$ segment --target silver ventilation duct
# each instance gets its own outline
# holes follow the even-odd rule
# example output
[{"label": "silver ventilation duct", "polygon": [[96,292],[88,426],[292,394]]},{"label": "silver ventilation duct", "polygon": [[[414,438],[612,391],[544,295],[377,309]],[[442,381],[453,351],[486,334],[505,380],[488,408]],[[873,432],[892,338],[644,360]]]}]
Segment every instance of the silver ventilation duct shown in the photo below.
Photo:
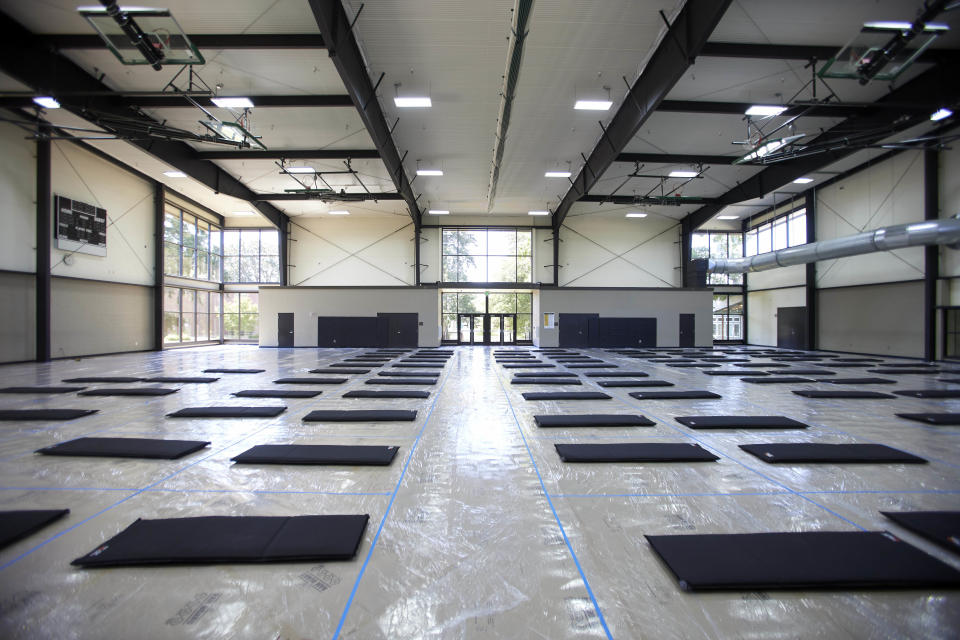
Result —
[{"label": "silver ventilation duct", "polygon": [[717,273],[740,273],[761,271],[774,268],[803,264],[823,260],[924,245],[947,245],[954,249],[960,248],[960,219],[949,218],[885,227],[849,236],[807,244],[739,259],[709,259],[708,270]]}]

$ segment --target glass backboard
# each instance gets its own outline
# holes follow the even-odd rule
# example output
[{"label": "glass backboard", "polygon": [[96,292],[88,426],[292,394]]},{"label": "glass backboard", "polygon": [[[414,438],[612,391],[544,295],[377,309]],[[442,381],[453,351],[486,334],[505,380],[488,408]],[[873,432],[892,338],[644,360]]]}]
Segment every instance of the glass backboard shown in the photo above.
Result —
[{"label": "glass backboard", "polygon": [[[164,65],[183,65],[204,64],[205,60],[172,15],[169,10],[137,7],[120,7],[121,13],[130,18],[143,34],[146,45],[158,53],[161,58],[157,63]],[[78,7],[78,12],[93,26],[108,47],[124,65],[154,65],[153,61],[149,61],[113,16],[109,15],[106,7]]]},{"label": "glass backboard", "polygon": [[[864,26],[858,35],[825,64],[818,75],[825,78],[836,78],[861,79],[860,68],[874,59],[901,29],[894,27],[884,27]],[[936,38],[942,30],[928,28],[914,38],[871,78],[883,81],[892,81],[910,65]]]}]

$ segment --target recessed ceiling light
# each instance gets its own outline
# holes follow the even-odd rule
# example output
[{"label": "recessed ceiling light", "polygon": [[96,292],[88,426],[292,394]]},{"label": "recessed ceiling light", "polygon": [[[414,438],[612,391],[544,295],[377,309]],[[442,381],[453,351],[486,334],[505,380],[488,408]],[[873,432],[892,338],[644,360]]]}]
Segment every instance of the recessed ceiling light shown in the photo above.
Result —
[{"label": "recessed ceiling light", "polygon": [[608,100],[576,100],[574,108],[578,110],[597,110],[602,111],[609,110],[613,103]]},{"label": "recessed ceiling light", "polygon": [[550,215],[550,211],[528,211],[528,215],[535,216],[548,216]]},{"label": "recessed ceiling light", "polygon": [[717,220],[734,220],[739,219],[739,216],[735,215],[719,215],[721,216],[717,216]]},{"label": "recessed ceiling light", "polygon": [[418,169],[416,173],[419,176],[443,176],[444,174],[442,170],[432,169]]},{"label": "recessed ceiling light", "polygon": [[432,210],[428,210],[428,213],[432,215],[448,215],[450,212],[447,210],[434,210],[430,209]]},{"label": "recessed ceiling light", "polygon": [[763,105],[752,105],[745,113],[746,115],[757,116],[775,116],[780,114],[787,110],[788,107],[783,106]]},{"label": "recessed ceiling light", "polygon": [[234,211],[229,215],[238,217],[243,216],[251,216],[255,215],[255,212],[250,210],[242,210],[240,211]]},{"label": "recessed ceiling light", "polygon": [[48,96],[39,96],[33,98],[33,102],[42,107],[49,109],[56,109],[60,108],[59,102],[55,98]]},{"label": "recessed ceiling light", "polygon": [[949,117],[954,114],[951,109],[945,108],[941,108],[930,116],[930,121],[938,121]]},{"label": "recessed ceiling light", "polygon": [[572,175],[570,171],[548,171],[543,175],[548,178],[568,178]]},{"label": "recessed ceiling light", "polygon": [[675,171],[672,171],[669,173],[669,177],[684,178],[691,178],[695,177],[699,175],[697,171],[690,171],[679,170]]},{"label": "recessed ceiling light", "polygon": [[330,210],[332,211],[328,211],[329,215],[349,215],[350,212],[346,210]]},{"label": "recessed ceiling light", "polygon": [[801,177],[794,180],[793,179],[793,183],[798,184],[807,184],[813,181],[813,179],[808,177]]},{"label": "recessed ceiling light", "polygon": [[297,174],[311,174],[316,173],[316,169],[312,167],[306,166],[294,166],[290,167],[285,167],[284,170],[286,173]]},{"label": "recessed ceiling light", "polygon": [[253,108],[254,106],[253,102],[248,97],[219,97],[210,99],[217,107],[226,108]]},{"label": "recessed ceiling light", "polygon": [[180,171],[167,171],[162,174],[170,178],[185,178],[188,176],[184,172]]},{"label": "recessed ceiling light", "polygon": [[432,107],[432,102],[430,97],[412,97],[414,96],[400,97],[394,97],[395,106],[402,108],[421,108]]},{"label": "recessed ceiling light", "polygon": [[[912,28],[912,23],[904,21],[873,21],[864,23],[864,28],[899,30],[908,30]],[[944,24],[928,23],[924,26],[924,31],[945,31],[950,30],[948,26]]]},{"label": "recessed ceiling light", "polygon": [[625,215],[625,217],[630,218],[643,218],[647,217],[648,213],[638,212],[630,212]]}]

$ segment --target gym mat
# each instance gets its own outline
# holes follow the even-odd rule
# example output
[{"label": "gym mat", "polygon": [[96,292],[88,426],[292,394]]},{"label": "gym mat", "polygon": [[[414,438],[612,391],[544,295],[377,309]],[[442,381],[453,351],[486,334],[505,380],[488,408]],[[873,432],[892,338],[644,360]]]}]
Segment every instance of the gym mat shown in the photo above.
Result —
[{"label": "gym mat", "polygon": [[568,369],[583,369],[612,368],[616,368],[618,365],[606,363],[597,363],[595,364],[569,364],[563,365]]},{"label": "gym mat", "polygon": [[378,379],[369,379],[365,381],[365,384],[370,385],[409,385],[432,386],[437,383],[437,378],[400,378]]},{"label": "gym mat", "polygon": [[259,418],[274,417],[286,411],[286,406],[216,406],[214,407],[194,407],[184,408],[175,412],[167,414],[167,417],[200,418]]},{"label": "gym mat", "polygon": [[217,516],[147,520],[139,519],[124,530],[85,556],[73,560],[71,564],[86,567],[104,567],[165,564],[232,563],[346,560],[353,557],[359,547],[369,516],[363,515],[320,515],[287,517]]},{"label": "gym mat", "polygon": [[897,390],[893,392],[898,395],[920,398],[939,398],[943,399],[956,398],[960,398],[960,390],[956,389],[921,389],[919,390]]},{"label": "gym mat", "polygon": [[768,429],[772,428],[781,429],[806,429],[808,425],[793,419],[782,416],[719,416],[681,416],[673,418],[678,422],[692,429]]},{"label": "gym mat", "polygon": [[281,444],[279,445],[257,445],[232,458],[231,461],[238,463],[261,464],[351,465],[374,465],[383,466],[391,464],[398,450],[398,446],[365,446]]},{"label": "gym mat", "polygon": [[898,381],[889,379],[873,377],[864,377],[860,378],[846,378],[822,379],[816,380],[819,382],[837,384],[896,384]]},{"label": "gym mat", "polygon": [[93,414],[98,412],[98,410],[64,409],[8,409],[6,410],[0,410],[0,420],[7,421],[30,420],[71,420],[76,418]]},{"label": "gym mat", "polygon": [[912,374],[927,375],[941,373],[942,371],[936,368],[924,369],[909,369],[903,368],[899,369],[881,368],[877,368],[873,369],[868,369],[867,372],[874,373],[891,375],[908,374]]},{"label": "gym mat", "polygon": [[365,374],[371,371],[368,369],[347,369],[336,367],[332,367],[328,368],[321,368],[309,370],[309,373],[318,374]]},{"label": "gym mat", "polygon": [[58,510],[16,510],[0,511],[0,548],[5,547],[36,532],[69,513],[69,509],[62,509]]},{"label": "gym mat", "polygon": [[714,376],[737,376],[742,377],[747,376],[754,377],[771,375],[771,372],[752,371],[748,372],[740,370],[720,370],[718,371],[704,371],[703,374]]},{"label": "gym mat", "polygon": [[798,383],[811,383],[816,382],[812,379],[800,377],[782,376],[760,377],[750,377],[748,376],[740,378],[741,381],[749,383],[760,384]]},{"label": "gym mat", "polygon": [[[799,368],[795,369],[784,369],[767,372],[776,375],[788,374],[797,375],[836,375],[836,372],[824,369],[803,369]],[[749,375],[756,375],[752,373]]]},{"label": "gym mat", "polygon": [[897,413],[896,416],[907,419],[937,425],[960,425],[960,413]]},{"label": "gym mat", "polygon": [[719,367],[722,365],[715,363],[668,363],[667,366],[677,368],[712,368]]},{"label": "gym mat", "polygon": [[920,536],[955,552],[960,552],[960,511],[930,511],[894,512],[880,511],[881,514]]},{"label": "gym mat", "polygon": [[191,384],[189,383],[204,384],[210,383],[220,380],[216,377],[153,377],[144,379],[145,382],[174,383],[182,383]]},{"label": "gym mat", "polygon": [[143,381],[145,379],[138,377],[111,377],[82,377],[66,379],[62,380],[63,382],[74,383],[130,383]]},{"label": "gym mat", "polygon": [[612,397],[604,393],[598,392],[526,392],[522,394],[525,400],[601,400],[612,399]]},{"label": "gym mat", "polygon": [[899,368],[908,369],[912,368],[923,369],[935,369],[936,365],[921,363],[892,363],[888,362],[878,366],[890,368]]},{"label": "gym mat", "polygon": [[563,444],[559,443],[554,445],[559,456],[565,462],[702,462],[715,461],[719,458],[697,444],[689,443],[615,443],[593,444]]},{"label": "gym mat", "polygon": [[891,463],[895,462],[908,463],[926,463],[926,459],[880,444],[865,443],[845,444],[804,443],[771,443],[739,445],[739,448],[769,463]]},{"label": "gym mat", "polygon": [[[566,378],[576,378],[578,374],[567,372],[519,372],[513,374],[515,378],[534,377],[553,378],[551,377]],[[587,376],[592,375],[588,373]]]},{"label": "gym mat", "polygon": [[712,392],[701,390],[694,390],[692,391],[654,391],[630,392],[629,395],[634,398],[639,400],[652,399],[666,400],[677,399],[718,399],[723,396]]},{"label": "gym mat", "polygon": [[860,358],[842,357],[838,357],[834,359],[839,362],[880,362],[883,360],[876,358]]},{"label": "gym mat", "polygon": [[587,372],[583,374],[587,377],[597,377],[601,378],[608,377],[629,377],[633,378],[638,377],[649,377],[648,373],[640,371],[611,371],[609,372]]},{"label": "gym mat", "polygon": [[770,363],[756,362],[747,362],[745,363],[736,363],[733,365],[738,367],[755,368],[779,368],[788,367],[791,365],[785,364]]},{"label": "gym mat", "polygon": [[625,387],[657,387],[674,386],[674,383],[661,380],[648,379],[644,380],[605,380],[597,382],[598,386],[606,388]]},{"label": "gym mat", "polygon": [[511,384],[534,384],[557,385],[581,385],[582,383],[578,378],[570,377],[565,378],[559,377],[544,377],[540,378],[536,377],[516,377],[511,380]]},{"label": "gym mat", "polygon": [[439,372],[431,371],[378,371],[375,375],[385,377],[431,377],[436,379],[440,374]]},{"label": "gym mat", "polygon": [[252,390],[242,390],[231,394],[236,397],[271,398],[313,398],[322,393],[322,391],[316,390],[309,390],[263,389],[256,389]]},{"label": "gym mat", "polygon": [[646,535],[648,541],[686,591],[709,590],[732,590],[751,591],[779,589],[927,588],[960,586],[960,572],[886,532],[852,531],[835,532],[818,531],[738,534]]},{"label": "gym mat", "polygon": [[392,367],[397,368],[433,368],[442,369],[446,365],[440,364],[417,363],[415,364],[401,364],[393,364]]},{"label": "gym mat", "polygon": [[343,384],[349,380],[346,378],[282,378],[272,381],[276,384],[328,384],[332,385]]},{"label": "gym mat", "polygon": [[509,364],[503,365],[504,370],[505,369],[536,368],[554,368],[558,365],[546,363],[533,364],[535,363],[531,363],[529,364]]},{"label": "gym mat", "polygon": [[256,373],[265,372],[265,369],[240,369],[218,368],[212,368],[210,369],[204,369],[203,372],[206,373],[224,373],[239,374]]},{"label": "gym mat", "polygon": [[353,390],[344,394],[342,397],[347,398],[391,398],[395,399],[406,398],[413,398],[424,399],[430,397],[430,392],[417,390]]},{"label": "gym mat", "polygon": [[417,410],[315,410],[303,417],[303,421],[318,422],[364,422],[387,421],[415,421]]},{"label": "gym mat", "polygon": [[49,394],[70,393],[80,391],[87,387],[54,387],[50,386],[46,387],[15,387],[0,388],[0,393],[9,394]]},{"label": "gym mat", "polygon": [[812,390],[791,390],[794,394],[810,398],[825,399],[895,399],[896,396],[884,393],[872,391]]},{"label": "gym mat", "polygon": [[351,369],[364,368],[370,368],[382,366],[375,363],[368,362],[362,363],[340,362],[339,363],[335,363],[331,366]]},{"label": "gym mat", "polygon": [[84,396],[162,396],[171,394],[177,392],[179,389],[161,388],[101,388],[78,392],[78,395]]},{"label": "gym mat", "polygon": [[551,427],[615,427],[638,426],[655,426],[655,422],[643,416],[635,414],[543,414],[533,416],[534,420],[538,427],[546,428]]},{"label": "gym mat", "polygon": [[47,455],[97,457],[112,457],[174,460],[202,449],[211,443],[207,441],[172,440],[145,438],[83,437],[36,450],[36,452]]}]

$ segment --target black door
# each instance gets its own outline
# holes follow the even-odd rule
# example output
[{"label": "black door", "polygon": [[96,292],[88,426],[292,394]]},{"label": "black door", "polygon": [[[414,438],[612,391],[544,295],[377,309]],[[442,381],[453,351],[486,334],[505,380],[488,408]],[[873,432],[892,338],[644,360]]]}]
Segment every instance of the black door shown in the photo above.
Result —
[{"label": "black door", "polygon": [[599,331],[599,340],[597,346],[608,348],[613,347],[651,347],[656,346],[656,337],[657,325],[656,318],[600,318],[598,323]]},{"label": "black door", "polygon": [[695,347],[695,314],[679,314],[679,347]]},{"label": "black door", "polygon": [[[591,322],[597,327],[599,319],[599,314],[584,314],[560,313],[558,318],[559,324],[559,346],[564,347],[585,348],[591,346],[591,337],[590,326]],[[598,335],[598,327],[594,329],[594,333]]]},{"label": "black door", "polygon": [[321,316],[318,319],[318,347],[332,347],[336,348],[357,347],[375,347],[379,345],[378,334],[378,317],[343,317]]},{"label": "black door", "polygon": [[381,335],[381,347],[418,347],[418,313],[378,313],[381,327],[385,327],[385,331]]},{"label": "black door", "polygon": [[807,338],[807,321],[806,306],[802,307],[782,307],[777,309],[777,347],[791,349],[808,349]]},{"label": "black door", "polygon": [[294,313],[278,313],[278,347],[294,347]]}]

